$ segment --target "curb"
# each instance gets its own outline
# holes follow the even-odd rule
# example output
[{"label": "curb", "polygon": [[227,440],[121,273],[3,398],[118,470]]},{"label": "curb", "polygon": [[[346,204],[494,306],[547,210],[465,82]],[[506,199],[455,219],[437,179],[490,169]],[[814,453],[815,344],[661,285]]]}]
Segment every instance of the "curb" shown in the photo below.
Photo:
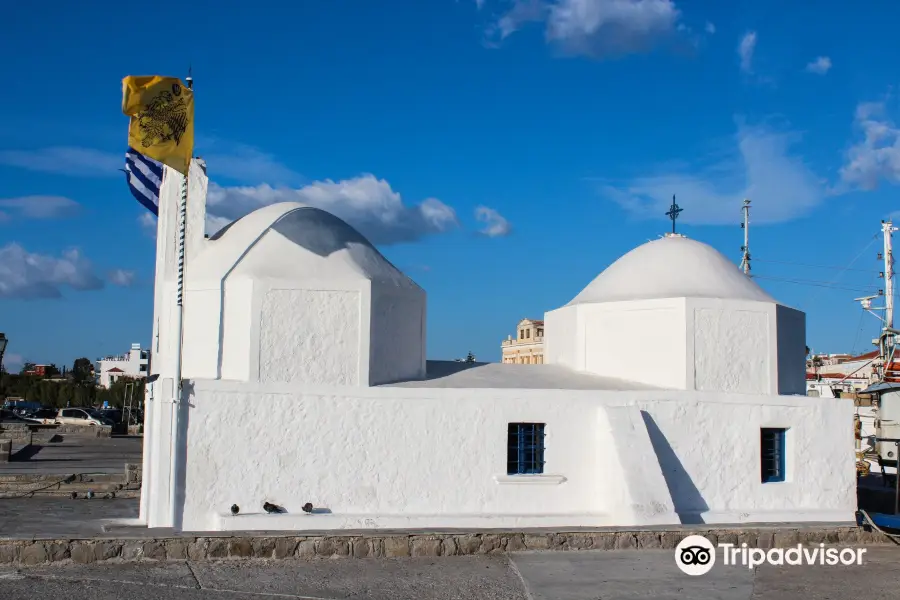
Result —
[{"label": "curb", "polygon": [[84,564],[112,561],[122,562],[180,560],[357,558],[428,557],[497,554],[528,550],[551,551],[672,549],[687,535],[701,535],[714,543],[729,543],[765,549],[824,544],[850,546],[892,544],[890,540],[876,532],[857,527],[830,528],[775,528],[771,529],[733,528],[647,531],[643,530],[566,533],[520,532],[433,534],[273,536],[238,535],[227,537],[195,537],[88,539],[0,540],[0,564],[32,565],[69,562]]}]

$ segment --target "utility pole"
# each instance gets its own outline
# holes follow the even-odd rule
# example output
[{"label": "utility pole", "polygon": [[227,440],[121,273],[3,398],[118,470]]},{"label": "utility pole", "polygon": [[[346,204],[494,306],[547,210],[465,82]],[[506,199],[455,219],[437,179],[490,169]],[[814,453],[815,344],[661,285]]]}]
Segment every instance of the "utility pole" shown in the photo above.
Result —
[{"label": "utility pole", "polygon": [[742,208],[743,216],[743,221],[741,226],[744,231],[744,243],[741,248],[742,254],[741,268],[746,276],[750,276],[751,267],[750,264],[751,258],[749,248],[749,217],[750,205],[751,203],[749,199],[744,199]]}]

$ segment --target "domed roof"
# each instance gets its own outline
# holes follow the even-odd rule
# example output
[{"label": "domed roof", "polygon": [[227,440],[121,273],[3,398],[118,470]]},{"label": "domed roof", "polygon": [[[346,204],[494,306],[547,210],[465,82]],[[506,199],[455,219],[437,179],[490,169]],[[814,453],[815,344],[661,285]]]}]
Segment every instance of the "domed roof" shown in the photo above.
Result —
[{"label": "domed roof", "polygon": [[686,297],[777,302],[742,272],[735,264],[709,245],[680,236],[668,236],[639,246],[618,259],[593,280],[569,305],[591,303]]},{"label": "domed roof", "polygon": [[189,282],[217,280],[227,277],[287,278],[324,281],[364,279],[389,283],[401,287],[419,287],[393,265],[363,236],[347,223],[327,211],[295,202],[283,202],[263,207],[233,222],[209,238],[202,252],[187,265]]}]

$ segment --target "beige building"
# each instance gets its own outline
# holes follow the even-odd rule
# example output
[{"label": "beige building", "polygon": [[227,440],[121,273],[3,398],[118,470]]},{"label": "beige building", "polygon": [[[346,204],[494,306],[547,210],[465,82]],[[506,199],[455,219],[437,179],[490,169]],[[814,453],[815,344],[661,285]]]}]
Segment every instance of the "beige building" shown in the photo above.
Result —
[{"label": "beige building", "polygon": [[544,360],[543,346],[544,342],[544,320],[523,319],[518,324],[515,338],[511,336],[501,342],[502,363],[509,364],[543,364]]}]

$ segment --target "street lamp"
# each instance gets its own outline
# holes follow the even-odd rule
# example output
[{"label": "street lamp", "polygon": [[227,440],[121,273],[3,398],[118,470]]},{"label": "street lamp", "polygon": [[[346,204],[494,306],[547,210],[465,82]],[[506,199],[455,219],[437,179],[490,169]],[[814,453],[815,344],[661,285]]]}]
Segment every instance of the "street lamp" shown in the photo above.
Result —
[{"label": "street lamp", "polygon": [[7,346],[8,340],[4,333],[0,331],[0,400],[5,401],[5,395],[2,393],[3,389],[2,382],[3,384],[2,372],[3,374],[3,357]]}]

